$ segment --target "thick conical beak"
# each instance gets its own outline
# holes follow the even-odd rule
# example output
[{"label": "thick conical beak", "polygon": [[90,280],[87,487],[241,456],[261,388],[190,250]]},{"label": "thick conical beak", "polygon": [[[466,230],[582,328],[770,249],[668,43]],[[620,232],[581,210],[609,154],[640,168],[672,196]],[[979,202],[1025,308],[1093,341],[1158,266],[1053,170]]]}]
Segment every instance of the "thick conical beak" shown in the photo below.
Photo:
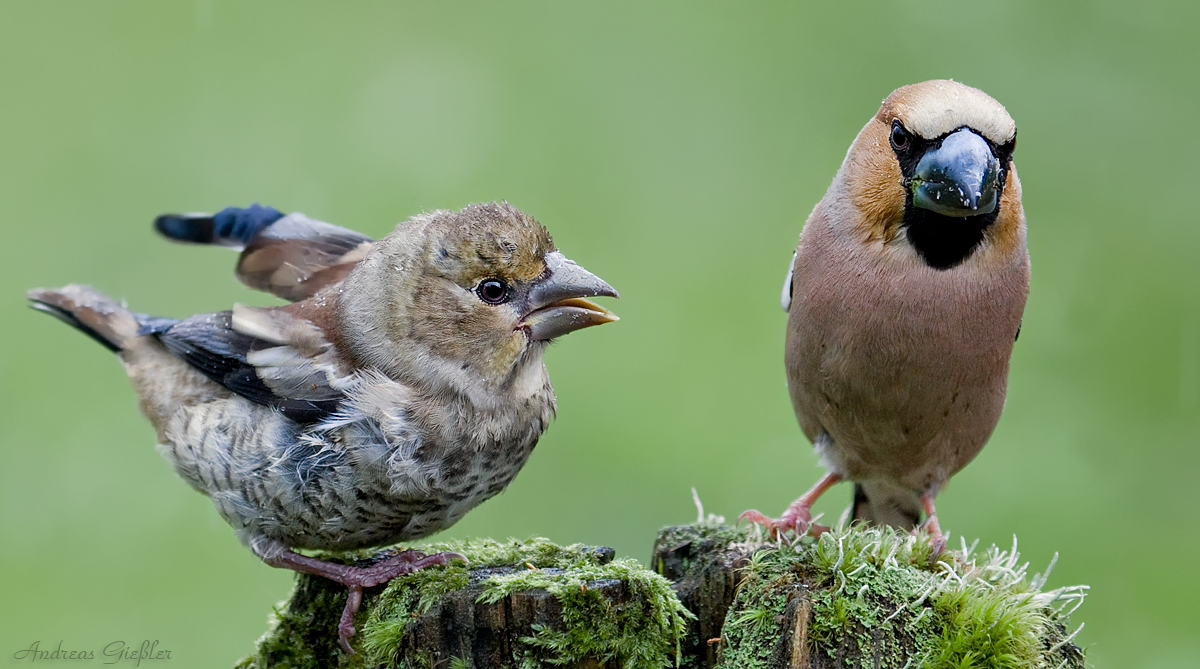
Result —
[{"label": "thick conical beak", "polygon": [[997,205],[999,163],[985,140],[970,129],[963,128],[946,137],[939,148],[927,152],[918,163],[915,174],[910,183],[915,206],[953,217],[965,217],[991,213]]},{"label": "thick conical beak", "polygon": [[567,334],[576,330],[619,320],[615,314],[585,298],[597,296],[619,297],[618,293],[607,283],[558,252],[552,252],[546,256],[547,276],[538,282],[529,293],[526,315],[517,326],[526,330],[529,340],[548,340]]}]

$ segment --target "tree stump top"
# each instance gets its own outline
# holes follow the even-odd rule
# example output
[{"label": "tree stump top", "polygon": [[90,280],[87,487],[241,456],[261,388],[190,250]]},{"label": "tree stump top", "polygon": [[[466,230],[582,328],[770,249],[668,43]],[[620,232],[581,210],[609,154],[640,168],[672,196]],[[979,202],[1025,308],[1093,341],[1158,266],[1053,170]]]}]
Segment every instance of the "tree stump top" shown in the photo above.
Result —
[{"label": "tree stump top", "polygon": [[[553,667],[577,668],[662,667],[671,663],[689,615],[672,592],[670,583],[631,559],[614,559],[614,550],[580,545],[560,547],[544,539],[502,542],[475,539],[417,546],[424,552],[454,551],[466,556],[469,562],[456,561],[395,578],[386,585],[364,589],[363,604],[355,621],[359,631],[352,641],[358,654],[347,656],[337,646],[337,621],[346,600],[346,588],[320,577],[299,574],[291,599],[278,607],[271,629],[260,640],[256,653],[239,664],[244,669],[342,667],[377,667],[413,669],[520,668]],[[322,555],[322,559],[366,566],[389,555],[385,553]]]},{"label": "tree stump top", "polygon": [[889,667],[1031,669],[1084,668],[1084,657],[1067,628],[1069,613],[1082,602],[1086,585],[1043,591],[1047,575],[1028,576],[1014,545],[1009,551],[993,547],[977,553],[970,547],[934,554],[927,535],[856,525],[795,543],[763,542],[756,529],[739,530],[711,522],[663,529],[656,544],[652,567],[673,582],[680,599],[697,617],[684,640],[682,666],[733,669],[867,667],[885,669]]},{"label": "tree stump top", "polygon": [[[652,669],[674,665],[690,669],[895,668],[1083,669],[1084,657],[1068,627],[1068,616],[1083,600],[1085,585],[1044,591],[1045,575],[1028,575],[1015,548],[947,551],[935,555],[927,535],[856,525],[790,544],[763,540],[754,528],[735,529],[713,521],[661,530],[649,571],[633,560],[614,560],[613,550],[580,545],[560,547],[540,538],[526,542],[475,540],[419,545],[423,551],[457,551],[469,559],[399,577],[384,586],[366,589],[357,620],[356,655],[344,655],[337,646],[336,623],[346,599],[346,589],[322,578],[300,574],[292,598],[277,608],[275,623],[240,667],[367,667],[421,669],[550,669]],[[321,557],[365,566],[389,553]]]}]

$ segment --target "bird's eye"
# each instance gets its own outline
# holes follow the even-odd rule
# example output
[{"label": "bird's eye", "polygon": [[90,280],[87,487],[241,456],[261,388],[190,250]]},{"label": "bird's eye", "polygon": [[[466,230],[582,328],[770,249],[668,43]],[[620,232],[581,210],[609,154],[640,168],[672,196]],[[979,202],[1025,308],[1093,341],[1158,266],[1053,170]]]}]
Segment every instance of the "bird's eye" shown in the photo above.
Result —
[{"label": "bird's eye", "polygon": [[484,301],[490,304],[499,304],[503,302],[508,298],[509,292],[509,286],[501,279],[492,278],[480,282],[476,289],[476,294]]},{"label": "bird's eye", "polygon": [[906,150],[910,144],[910,138],[909,134],[903,127],[897,119],[893,123],[890,135],[890,142],[893,148],[898,151]]}]

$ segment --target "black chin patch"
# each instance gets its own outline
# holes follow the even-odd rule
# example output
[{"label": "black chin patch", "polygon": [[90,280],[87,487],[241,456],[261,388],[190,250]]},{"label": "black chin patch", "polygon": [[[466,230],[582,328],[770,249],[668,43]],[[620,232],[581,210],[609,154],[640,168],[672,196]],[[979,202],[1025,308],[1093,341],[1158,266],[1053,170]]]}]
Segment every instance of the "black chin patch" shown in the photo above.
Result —
[{"label": "black chin patch", "polygon": [[941,270],[952,268],[969,258],[982,241],[986,228],[995,221],[1000,207],[987,214],[969,217],[950,217],[928,210],[912,206],[910,201],[906,208],[903,224],[909,241],[929,266]]},{"label": "black chin patch", "polygon": [[997,183],[998,199],[995,209],[991,213],[969,217],[951,217],[914,206],[910,184],[919,162],[925,152],[940,147],[943,139],[960,128],[956,128],[933,140],[926,140],[914,134],[908,134],[909,143],[902,150],[892,146],[901,169],[906,193],[905,211],[902,225],[909,241],[928,266],[941,270],[953,268],[969,258],[982,241],[987,228],[996,221],[1002,206],[1002,199],[1016,141],[1015,136],[1002,146],[985,139],[1001,165]]}]

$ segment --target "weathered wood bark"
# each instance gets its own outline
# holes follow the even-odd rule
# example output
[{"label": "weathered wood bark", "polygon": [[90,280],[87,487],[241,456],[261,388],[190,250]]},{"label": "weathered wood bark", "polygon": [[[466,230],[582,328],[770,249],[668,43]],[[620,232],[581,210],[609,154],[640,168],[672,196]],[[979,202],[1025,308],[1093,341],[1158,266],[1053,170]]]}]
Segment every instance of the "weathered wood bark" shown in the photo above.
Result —
[{"label": "weathered wood bark", "polygon": [[[494,576],[510,574],[526,569],[522,566],[471,570],[471,586],[448,593],[408,627],[395,651],[395,658],[428,658],[433,666],[439,667],[452,658],[469,659],[474,667],[510,667],[521,656],[522,638],[533,637],[536,627],[565,633],[562,602],[542,588],[516,592],[495,603],[478,601],[485,590],[483,582]],[[629,602],[631,594],[623,581],[614,578],[588,582],[586,587],[615,605]],[[592,657],[561,665],[573,669],[618,669],[621,665],[617,658],[604,662]],[[547,576],[561,574],[563,570],[546,569]],[[609,560],[613,549],[603,549]]]},{"label": "weathered wood bark", "polygon": [[653,550],[651,569],[671,581],[674,589],[684,606],[697,617],[690,624],[681,648],[682,666],[704,668],[717,666],[721,635],[727,612],[734,599],[737,587],[743,578],[742,570],[748,562],[747,552],[739,548],[729,548],[729,537],[716,533],[699,532],[691,526],[665,528],[660,532]]}]

